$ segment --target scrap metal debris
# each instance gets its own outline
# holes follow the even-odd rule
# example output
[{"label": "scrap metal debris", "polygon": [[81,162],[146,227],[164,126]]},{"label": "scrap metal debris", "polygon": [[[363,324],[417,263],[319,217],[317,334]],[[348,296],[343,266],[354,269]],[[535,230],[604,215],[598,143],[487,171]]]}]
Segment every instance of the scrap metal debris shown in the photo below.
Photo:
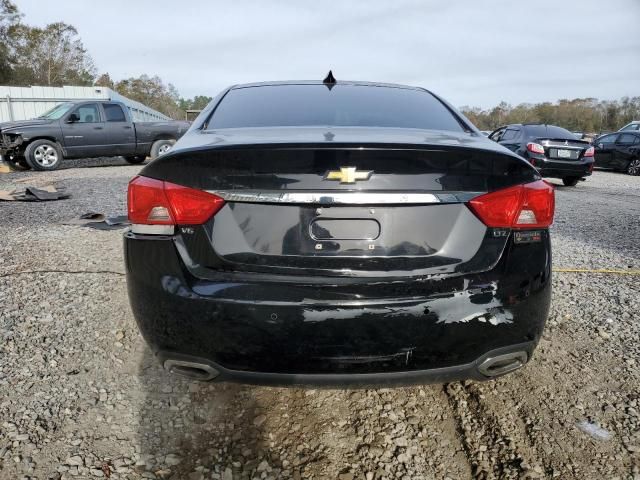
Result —
[{"label": "scrap metal debris", "polygon": [[70,198],[71,195],[67,193],[62,189],[58,190],[52,185],[48,185],[39,187],[29,186],[18,188],[11,190],[0,190],[0,201],[14,201],[35,202],[60,200]]},{"label": "scrap metal debris", "polygon": [[111,230],[123,228],[130,225],[127,215],[122,215],[107,217],[104,214],[96,212],[88,212],[78,217],[80,218],[73,219],[63,222],[64,225],[71,225],[84,226],[100,230]]}]

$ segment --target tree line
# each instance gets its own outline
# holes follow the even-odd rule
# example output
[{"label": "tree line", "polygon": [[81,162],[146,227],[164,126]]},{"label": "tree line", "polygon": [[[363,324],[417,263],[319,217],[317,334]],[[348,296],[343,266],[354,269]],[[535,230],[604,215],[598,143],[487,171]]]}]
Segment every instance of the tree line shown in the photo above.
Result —
[{"label": "tree line", "polygon": [[603,101],[593,98],[564,99],[554,103],[546,102],[535,104],[521,104],[514,107],[504,102],[495,107],[485,110],[479,108],[461,107],[463,112],[480,130],[492,130],[502,125],[518,123],[543,123],[557,125],[572,131],[577,131],[587,133],[596,133],[614,131],[633,120],[640,120],[640,97],[624,97],[620,100],[608,101]]},{"label": "tree line", "polygon": [[117,80],[113,80],[108,73],[99,74],[91,56],[83,44],[76,28],[63,22],[55,22],[42,27],[33,26],[23,23],[23,16],[16,5],[10,0],[0,0],[0,85],[19,86],[39,85],[50,86],[76,85],[81,86],[103,86],[108,87],[127,97],[140,102],[173,118],[184,118],[186,110],[201,110],[212,98],[198,95],[192,99],[182,98],[177,90],[172,84],[164,82],[160,77],[145,75]]}]

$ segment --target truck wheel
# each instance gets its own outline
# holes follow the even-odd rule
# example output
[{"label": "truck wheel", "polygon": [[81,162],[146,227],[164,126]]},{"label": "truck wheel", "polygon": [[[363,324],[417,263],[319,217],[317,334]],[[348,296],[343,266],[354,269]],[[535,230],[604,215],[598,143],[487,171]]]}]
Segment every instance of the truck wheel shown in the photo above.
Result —
[{"label": "truck wheel", "polygon": [[129,163],[132,164],[138,164],[142,163],[146,160],[146,156],[142,155],[138,155],[140,156],[128,156],[123,158]]},{"label": "truck wheel", "polygon": [[35,170],[44,171],[54,170],[59,167],[63,158],[61,147],[57,143],[47,140],[35,140],[26,147],[24,154],[26,162],[29,166]]},{"label": "truck wheel", "polygon": [[154,160],[160,156],[168,152],[173,146],[177,142],[174,140],[158,140],[153,143],[151,148],[150,155],[151,159]]},{"label": "truck wheel", "polygon": [[566,186],[576,186],[578,182],[580,179],[580,177],[564,177],[563,179],[562,177],[563,184]]}]

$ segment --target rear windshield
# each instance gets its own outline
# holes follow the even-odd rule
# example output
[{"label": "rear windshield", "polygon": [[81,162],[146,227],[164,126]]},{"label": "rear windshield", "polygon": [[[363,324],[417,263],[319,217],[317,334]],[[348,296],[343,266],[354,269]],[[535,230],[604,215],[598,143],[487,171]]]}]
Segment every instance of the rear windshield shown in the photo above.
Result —
[{"label": "rear windshield", "polygon": [[450,111],[430,93],[420,90],[401,88],[337,84],[330,89],[324,85],[275,85],[239,88],[230,90],[219,104],[209,122],[209,129],[256,127],[302,126],[391,127],[444,130],[461,132],[463,128]]},{"label": "rear windshield", "polygon": [[547,125],[525,125],[526,132],[528,136],[533,137],[555,139],[574,140],[576,139],[576,135],[569,131],[560,127]]}]

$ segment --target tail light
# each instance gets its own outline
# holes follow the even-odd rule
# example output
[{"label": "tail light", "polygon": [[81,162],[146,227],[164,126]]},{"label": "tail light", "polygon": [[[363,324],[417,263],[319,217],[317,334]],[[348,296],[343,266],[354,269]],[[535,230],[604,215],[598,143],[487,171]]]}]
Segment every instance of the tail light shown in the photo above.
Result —
[{"label": "tail light", "polygon": [[595,150],[593,146],[592,146],[588,148],[587,148],[583,155],[583,157],[594,157]]},{"label": "tail light", "polygon": [[534,143],[530,142],[528,143],[527,144],[527,150],[532,153],[540,154],[544,154],[545,153],[544,148],[543,146],[537,143]]},{"label": "tail light", "polygon": [[545,181],[540,180],[532,183],[515,186],[482,195],[472,200],[467,204],[483,223],[489,227],[504,228],[541,228],[550,226],[553,220],[555,205],[554,188]]},{"label": "tail light", "polygon": [[169,182],[138,176],[129,182],[128,193],[128,218],[132,224],[153,225],[192,225],[203,224],[213,216],[224,204],[224,199],[207,192],[178,185]]}]

